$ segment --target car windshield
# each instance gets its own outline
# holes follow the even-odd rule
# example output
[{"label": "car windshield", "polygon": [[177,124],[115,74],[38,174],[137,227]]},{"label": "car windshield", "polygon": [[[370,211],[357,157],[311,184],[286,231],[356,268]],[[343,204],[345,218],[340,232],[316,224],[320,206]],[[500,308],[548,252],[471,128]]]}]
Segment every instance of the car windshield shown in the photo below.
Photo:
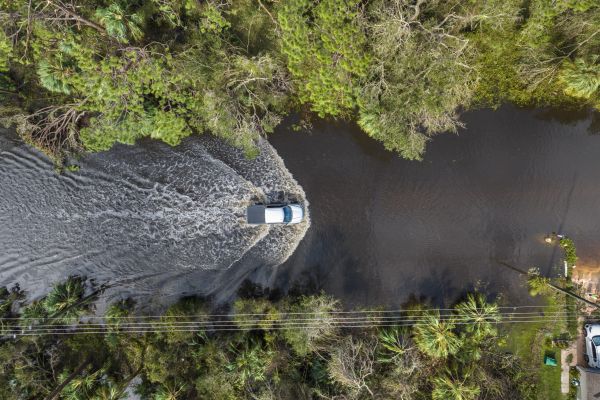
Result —
[{"label": "car windshield", "polygon": [[600,336],[594,336],[592,339],[593,344],[596,346],[600,346]]},{"label": "car windshield", "polygon": [[284,223],[288,223],[291,222],[292,218],[292,211],[290,207],[289,206],[285,206],[284,208],[283,206],[284,216]]}]

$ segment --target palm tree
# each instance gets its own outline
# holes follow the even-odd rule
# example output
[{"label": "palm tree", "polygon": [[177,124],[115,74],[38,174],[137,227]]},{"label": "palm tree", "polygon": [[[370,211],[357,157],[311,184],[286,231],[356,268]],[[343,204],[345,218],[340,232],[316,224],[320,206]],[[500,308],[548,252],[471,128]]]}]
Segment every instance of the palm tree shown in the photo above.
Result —
[{"label": "palm tree", "polygon": [[72,381],[76,380],[86,369],[92,362],[92,357],[88,356],[72,371],[69,373],[61,375],[61,381],[43,400],[53,400],[60,396],[64,389],[70,385]]},{"label": "palm tree", "polygon": [[[74,376],[64,388],[60,394],[65,400],[77,400],[91,397],[90,395],[99,384],[99,379],[105,371],[102,368],[92,373],[86,371],[81,375]],[[65,371],[60,375],[60,381],[63,382],[68,379],[70,374]]]},{"label": "palm tree", "polygon": [[141,27],[144,21],[142,15],[138,13],[128,14],[126,10],[121,7],[118,3],[112,3],[106,8],[100,8],[96,10],[96,17],[101,24],[106,28],[106,32],[111,36],[122,42],[127,42],[128,38],[138,40],[142,38],[143,34]]},{"label": "palm tree", "polygon": [[97,400],[119,400],[124,398],[124,393],[119,386],[109,381],[107,385],[103,385],[98,391],[92,399]]},{"label": "palm tree", "polygon": [[69,80],[74,70],[68,66],[60,55],[52,59],[52,63],[47,60],[43,60],[38,63],[37,74],[40,82],[43,87],[52,92],[70,94],[73,87],[69,84]]},{"label": "palm tree", "polygon": [[237,379],[240,386],[244,386],[249,382],[258,382],[265,381],[266,377],[266,373],[273,358],[273,352],[268,349],[263,349],[261,345],[249,339],[241,350],[237,350],[232,345],[232,351],[237,354],[234,362],[228,365],[227,369],[236,373]]},{"label": "palm tree", "polygon": [[23,293],[17,285],[10,290],[6,287],[0,287],[0,334],[5,334],[15,328],[19,320],[15,319],[17,314],[13,313],[14,308],[14,304],[24,297]]},{"label": "palm tree", "polygon": [[440,315],[438,311],[425,313],[423,320],[416,324],[414,329],[415,335],[415,342],[420,350],[427,355],[436,358],[446,358],[450,355],[456,354],[462,345],[461,341],[456,335],[453,330],[455,326],[452,322],[445,322],[440,319]]},{"label": "palm tree", "polygon": [[597,92],[600,87],[600,63],[598,63],[599,56],[594,56],[587,60],[580,58],[573,61],[569,61],[565,62],[559,76],[560,80],[565,86],[564,92],[570,96],[589,99]]},{"label": "palm tree", "polygon": [[23,293],[17,285],[9,290],[7,287],[0,287],[0,317],[6,318],[14,315],[12,310],[13,306],[18,300],[22,300],[24,297]]},{"label": "palm tree", "polygon": [[134,302],[130,299],[126,299],[124,300],[118,301],[108,307],[107,311],[105,313],[105,320],[109,331],[118,331],[123,321],[124,322],[130,322],[129,318],[132,311],[134,307]]},{"label": "palm tree", "polygon": [[495,336],[497,332],[496,325],[501,319],[497,304],[492,304],[487,302],[482,294],[478,293],[476,294],[469,294],[466,300],[455,307],[456,312],[460,321],[465,324],[464,329],[473,339],[478,340],[488,337]]},{"label": "palm tree", "polygon": [[185,384],[179,384],[175,382],[173,383],[166,383],[162,386],[154,396],[154,400],[177,400],[184,397],[183,396],[185,393],[186,388]]},{"label": "palm tree", "polygon": [[389,328],[381,330],[378,334],[378,339],[382,349],[382,353],[379,359],[385,362],[390,362],[399,357],[403,357],[408,350],[410,350],[408,336],[407,332],[403,332],[400,327]]},{"label": "palm tree", "polygon": [[26,326],[31,324],[36,321],[44,319],[48,317],[48,313],[43,301],[34,301],[25,307],[22,311],[20,316],[20,320],[21,325]]},{"label": "palm tree", "polygon": [[84,294],[84,280],[80,277],[69,277],[65,282],[57,284],[47,296],[44,300],[43,305],[51,316],[54,315],[61,314],[63,317],[76,316],[80,313],[76,306],[81,300]]},{"label": "palm tree", "polygon": [[544,294],[550,292],[550,279],[542,276],[537,268],[531,268],[527,274],[527,279],[529,290],[529,294],[532,296],[536,296],[539,294]]},{"label": "palm tree", "polygon": [[432,393],[432,400],[472,400],[476,399],[480,392],[479,388],[475,386],[471,386],[466,384],[465,380],[455,379],[449,375],[444,375],[446,376],[434,378],[434,389]]}]

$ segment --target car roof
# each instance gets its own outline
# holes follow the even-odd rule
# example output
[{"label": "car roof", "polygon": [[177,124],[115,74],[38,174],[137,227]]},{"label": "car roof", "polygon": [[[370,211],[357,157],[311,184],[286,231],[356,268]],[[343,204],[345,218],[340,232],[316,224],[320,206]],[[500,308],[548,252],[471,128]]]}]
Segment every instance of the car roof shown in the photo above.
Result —
[{"label": "car roof", "polygon": [[284,214],[283,207],[270,207],[265,209],[265,222],[268,223],[279,223],[283,222],[284,216]]}]

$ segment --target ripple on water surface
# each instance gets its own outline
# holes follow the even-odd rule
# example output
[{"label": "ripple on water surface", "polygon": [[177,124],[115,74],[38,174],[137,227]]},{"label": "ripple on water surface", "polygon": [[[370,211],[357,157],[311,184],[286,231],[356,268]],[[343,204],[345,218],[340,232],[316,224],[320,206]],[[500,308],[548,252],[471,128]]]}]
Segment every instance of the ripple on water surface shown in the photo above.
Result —
[{"label": "ripple on water surface", "polygon": [[[219,282],[224,276],[237,282],[253,267],[280,264],[293,252],[309,226],[308,220],[289,229],[273,226],[250,226],[245,223],[245,208],[256,201],[291,200],[307,204],[304,193],[267,141],[259,141],[260,154],[256,159],[246,160],[241,152],[207,137],[195,137],[175,149],[161,143],[147,141],[138,146],[117,146],[110,151],[85,157],[78,172],[57,175],[48,161],[33,149],[4,139],[0,145],[0,284],[19,283],[35,297],[44,293],[50,284],[73,274],[82,274],[101,282],[118,285],[108,293],[108,297],[120,295],[144,296],[150,293],[159,303],[162,297],[174,298],[185,293],[207,293],[228,282]],[[226,271],[243,257],[247,260],[243,266]]]}]

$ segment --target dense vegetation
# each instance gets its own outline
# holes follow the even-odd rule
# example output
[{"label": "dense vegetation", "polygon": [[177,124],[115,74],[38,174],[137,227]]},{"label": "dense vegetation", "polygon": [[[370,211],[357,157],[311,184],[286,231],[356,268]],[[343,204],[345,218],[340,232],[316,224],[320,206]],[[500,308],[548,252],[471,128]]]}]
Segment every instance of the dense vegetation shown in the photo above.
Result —
[{"label": "dense vegetation", "polygon": [[290,111],[299,111],[307,124],[311,115],[356,120],[365,132],[405,158],[420,159],[431,136],[460,127],[458,112],[470,107],[495,106],[506,101],[524,105],[566,105],[600,108],[600,4],[594,0],[369,0],[132,0],[0,0],[0,116],[5,124],[15,125],[21,136],[60,162],[67,153],[106,150],[115,142],[130,143],[147,136],[175,145],[192,133],[209,132],[253,154],[255,138],[270,132]]},{"label": "dense vegetation", "polygon": [[[337,301],[324,295],[299,297],[276,301],[256,297],[237,300],[228,319],[207,314],[206,304],[195,298],[184,299],[172,307],[160,318],[130,319],[133,303],[120,301],[107,309],[104,328],[95,328],[84,318],[93,309],[95,296],[100,290],[91,289],[83,279],[74,277],[56,286],[44,299],[28,303],[18,288],[1,291],[2,337],[0,344],[0,397],[4,399],[120,399],[133,389],[145,399],[345,399],[375,398],[386,399],[536,399],[536,387],[529,372],[521,366],[520,359],[499,347],[505,338],[496,330],[501,317],[497,305],[488,302],[479,294],[469,295],[445,316],[418,304],[407,307],[406,315],[420,316],[419,322],[410,324],[367,324],[362,328],[342,327],[336,320],[340,306]],[[280,323],[292,315],[300,315],[304,318],[319,318],[319,323],[282,329]],[[146,323],[151,332],[123,332],[131,321]],[[216,324],[182,330],[182,324],[194,321],[203,323],[211,320]],[[41,333],[40,329],[47,329],[43,335],[21,336],[12,333]],[[227,322],[230,330],[217,330]],[[69,334],[59,334],[59,329],[68,329]],[[98,333],[84,333],[85,328]]]}]

